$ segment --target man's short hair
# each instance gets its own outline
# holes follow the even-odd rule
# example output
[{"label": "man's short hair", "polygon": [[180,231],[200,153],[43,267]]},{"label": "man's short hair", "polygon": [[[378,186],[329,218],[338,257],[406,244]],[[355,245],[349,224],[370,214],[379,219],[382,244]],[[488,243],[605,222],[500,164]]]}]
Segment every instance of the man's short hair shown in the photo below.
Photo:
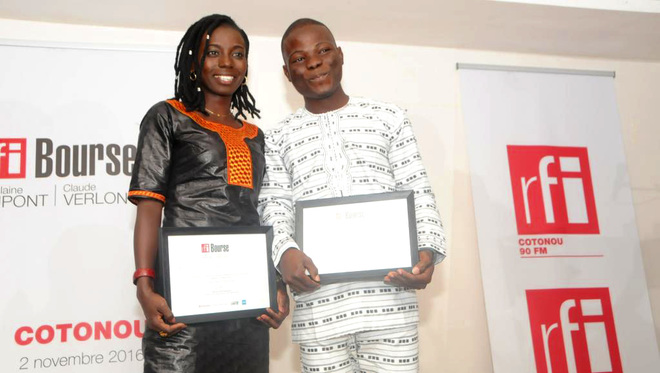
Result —
[{"label": "man's short hair", "polygon": [[289,26],[284,33],[281,40],[281,50],[284,54],[284,42],[287,37],[295,30],[301,27],[309,25],[318,25],[326,28],[332,37],[334,43],[334,36],[328,27],[323,23],[319,21],[309,18],[300,18],[289,25]]}]

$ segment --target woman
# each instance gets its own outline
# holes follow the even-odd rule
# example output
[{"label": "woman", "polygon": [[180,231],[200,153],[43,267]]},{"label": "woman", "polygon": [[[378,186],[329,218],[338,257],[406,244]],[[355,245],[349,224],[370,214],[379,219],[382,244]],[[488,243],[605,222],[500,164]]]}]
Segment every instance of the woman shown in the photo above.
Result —
[{"label": "woman", "polygon": [[264,143],[263,132],[255,126],[238,119],[248,113],[253,117],[259,113],[247,86],[249,39],[232,19],[223,15],[211,15],[201,19],[190,27],[178,46],[176,61],[175,99],[159,102],[148,111],[141,124],[137,154],[128,197],[138,206],[134,237],[136,271],[134,275],[138,299],[147,319],[147,327],[143,339],[146,372],[268,372],[268,326],[277,328],[288,314],[288,298],[284,285],[278,286],[278,313],[270,309],[256,319],[242,319],[192,325],[177,323],[159,288],[154,286],[154,270],[158,246],[158,233],[164,208],[163,227],[215,226],[258,226],[257,200],[265,168],[263,151]]}]

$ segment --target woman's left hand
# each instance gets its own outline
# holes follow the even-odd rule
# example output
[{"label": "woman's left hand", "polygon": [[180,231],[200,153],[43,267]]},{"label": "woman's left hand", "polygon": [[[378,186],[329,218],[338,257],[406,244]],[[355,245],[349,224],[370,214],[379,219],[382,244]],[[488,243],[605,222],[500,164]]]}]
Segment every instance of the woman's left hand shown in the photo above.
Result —
[{"label": "woman's left hand", "polygon": [[266,309],[267,313],[263,314],[256,319],[272,328],[277,329],[279,328],[281,324],[288,315],[289,313],[289,299],[287,291],[286,286],[283,281],[277,281],[277,300],[279,311],[280,312],[276,312],[270,308]]}]

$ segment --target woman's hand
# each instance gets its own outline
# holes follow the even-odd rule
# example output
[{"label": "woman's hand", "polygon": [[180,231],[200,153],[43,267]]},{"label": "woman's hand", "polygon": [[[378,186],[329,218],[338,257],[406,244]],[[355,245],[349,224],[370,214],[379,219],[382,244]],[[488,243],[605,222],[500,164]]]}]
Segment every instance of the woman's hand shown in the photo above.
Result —
[{"label": "woman's hand", "polygon": [[285,284],[281,281],[277,281],[277,294],[278,312],[273,311],[271,308],[266,309],[267,313],[260,316],[256,319],[271,327],[277,330],[281,324],[288,315],[289,313],[289,299]]},{"label": "woman's hand", "polygon": [[147,327],[156,331],[163,337],[166,337],[177,333],[187,326],[182,323],[177,323],[173,314],[165,299],[153,290],[153,280],[147,277],[140,277],[137,282],[137,297],[144,313],[146,320]]}]

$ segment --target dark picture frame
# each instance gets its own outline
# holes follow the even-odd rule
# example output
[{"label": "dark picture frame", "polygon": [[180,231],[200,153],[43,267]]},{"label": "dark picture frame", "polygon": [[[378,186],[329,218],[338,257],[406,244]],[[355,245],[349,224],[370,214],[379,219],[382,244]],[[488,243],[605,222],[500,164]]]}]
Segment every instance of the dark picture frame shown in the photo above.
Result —
[{"label": "dark picture frame", "polygon": [[[297,201],[295,206],[296,240],[301,250],[307,254],[317,266],[322,284],[352,281],[362,281],[383,279],[385,275],[400,268],[410,272],[419,259],[415,211],[414,206],[414,191],[398,191],[393,192],[322,199]],[[388,242],[388,236],[397,242],[406,241],[408,244],[400,248],[401,252],[398,256],[406,258],[397,266],[379,266],[373,267],[372,261],[364,260],[360,263],[361,269],[355,270],[351,262],[351,256],[359,250],[366,250],[368,245],[353,244],[354,237],[344,237],[343,233],[328,230],[319,235],[322,230],[319,226],[310,228],[310,226],[323,224],[324,216],[330,221],[334,219],[333,214],[337,215],[337,220],[344,213],[348,216],[355,213],[336,209],[342,206],[355,212],[354,207],[359,206],[367,215],[371,215],[376,219],[390,219],[396,216],[406,216],[407,221],[391,229],[380,229],[370,224],[361,231],[365,237],[377,237]],[[314,241],[318,243],[320,239],[338,251],[337,255],[342,255],[345,263],[351,263],[351,270],[343,271],[324,272],[324,263],[316,260],[314,256],[315,248],[311,247],[311,239],[305,237],[306,233],[315,232]],[[400,201],[394,209],[388,210],[386,214],[369,214],[368,210],[385,201]],[[314,218],[306,216],[311,209],[316,209]],[[374,255],[386,255],[375,250]],[[360,224],[360,219],[355,219],[355,224]],[[321,211],[326,208],[327,214]]]},{"label": "dark picture frame", "polygon": [[[277,311],[277,300],[276,275],[271,256],[273,236],[272,227],[267,226],[251,227],[165,227],[160,229],[160,251],[158,257],[158,262],[163,293],[178,322],[182,322],[190,324],[250,317],[256,317],[265,313],[268,307]],[[182,281],[179,276],[194,272],[200,286],[211,286],[218,285],[225,288],[229,282],[232,291],[240,294],[242,285],[246,279],[254,282],[257,276],[246,278],[229,279],[225,278],[219,279],[212,273],[200,273],[185,266],[200,260],[230,260],[227,254],[233,250],[250,250],[250,253],[241,253],[241,255],[249,254],[251,264],[266,271],[266,276],[261,276],[263,284],[258,284],[259,291],[258,299],[268,299],[267,304],[263,302],[253,305],[248,305],[246,300],[236,300],[235,310],[213,311],[214,307],[208,307],[211,312],[177,313],[178,309],[189,309],[188,305],[183,304],[182,298],[190,295],[179,290],[173,291],[172,281]],[[180,239],[182,237],[192,243],[209,237],[220,245],[210,244],[206,252],[204,247],[192,244],[184,249],[180,247],[173,249],[173,242],[175,237]],[[256,248],[248,244],[240,245],[241,237],[251,237],[251,241],[260,241]],[[191,261],[184,260],[180,263],[170,260],[175,249],[179,259],[182,255]],[[212,258],[214,254],[226,256],[220,259]],[[195,298],[195,302],[202,304],[206,300]],[[246,263],[235,263],[236,266],[246,266]],[[231,245],[221,244],[231,240]],[[225,281],[217,284],[213,281]],[[207,255],[203,259],[200,255]]]}]

